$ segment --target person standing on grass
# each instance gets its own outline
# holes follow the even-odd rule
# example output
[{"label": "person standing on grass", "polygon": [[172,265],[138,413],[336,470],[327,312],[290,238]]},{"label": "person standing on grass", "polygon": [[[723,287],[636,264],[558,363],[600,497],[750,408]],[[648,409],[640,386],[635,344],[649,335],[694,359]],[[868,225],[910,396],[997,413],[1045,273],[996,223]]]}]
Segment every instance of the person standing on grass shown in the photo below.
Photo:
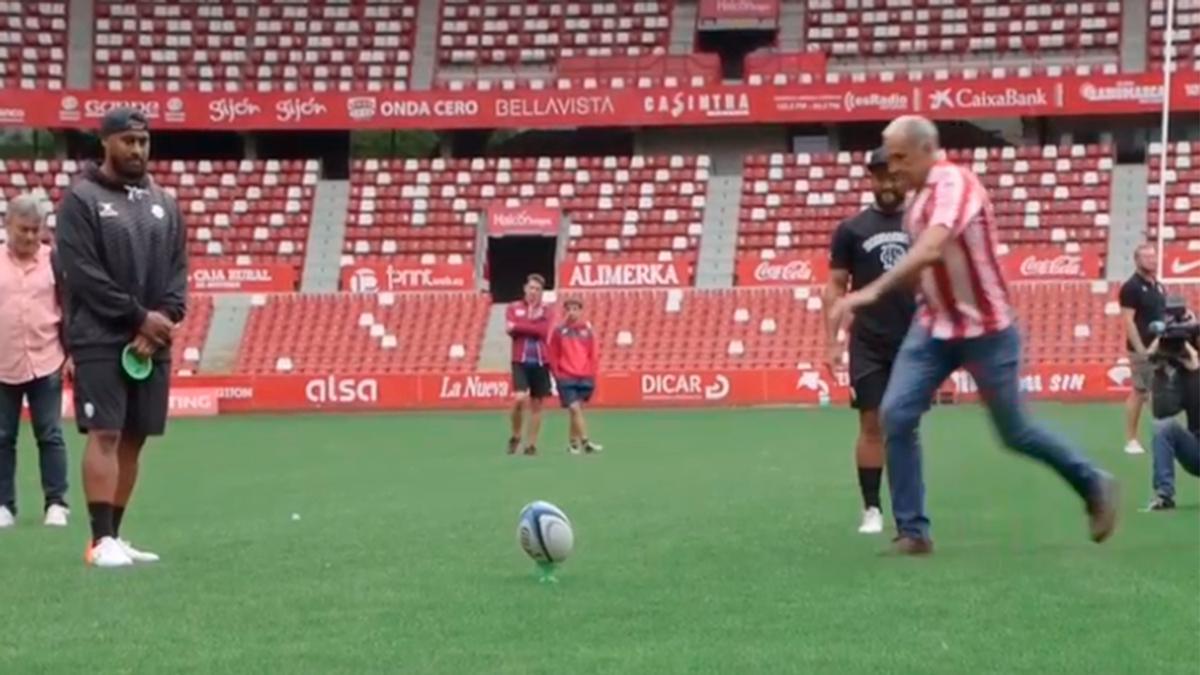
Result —
[{"label": "person standing on grass", "polygon": [[[122,522],[138,477],[140,456],[147,438],[164,434],[169,404],[170,343],[186,312],[187,260],[185,224],[176,201],[146,175],[151,133],[145,116],[131,108],[116,108],[105,115],[99,128],[105,157],[102,164],[89,164],[60,203],[56,235],[63,282],[70,352],[76,366],[74,399],[78,428],[87,435],[83,464],[83,480],[93,534],[84,557],[89,566],[120,567],[159,560],[157,555],[136,549],[121,537]],[[154,367],[148,379],[137,381],[125,375],[120,358],[127,344],[138,357],[153,359]]]},{"label": "person standing on grass", "polygon": [[549,310],[543,303],[545,280],[540,274],[531,274],[527,278],[524,288],[524,298],[509,305],[506,312],[506,330],[512,341],[512,381],[515,397],[511,415],[511,432],[507,451],[509,455],[516,454],[521,444],[523,431],[525,441],[524,454],[530,456],[537,455],[536,445],[541,425],[543,402],[551,393],[551,377],[547,362],[546,341],[552,324]]},{"label": "person standing on grass", "polygon": [[584,404],[590,401],[595,389],[595,383],[598,370],[598,345],[593,327],[589,322],[583,319],[583,302],[577,298],[569,298],[564,304],[566,315],[565,321],[553,330],[548,341],[548,356],[562,406],[569,411],[569,439],[568,452],[573,455],[601,452],[602,446],[589,440],[583,409]]},{"label": "person standing on grass", "polygon": [[[862,519],[858,531],[865,534],[881,533],[883,528],[880,494],[883,471],[883,436],[879,418],[879,409],[897,353],[911,322],[915,307],[913,295],[906,289],[897,289],[877,303],[856,314],[850,330],[849,363],[852,405],[859,413],[859,431],[855,451],[858,480],[863,502]],[[855,216],[840,223],[833,235],[830,253],[831,274],[825,292],[823,305],[827,310],[847,292],[862,289],[893,267],[907,251],[909,238],[903,227],[903,194],[888,169],[886,151],[881,147],[872,152],[868,160],[874,203]],[[826,367],[833,373],[844,347],[838,340],[841,325],[827,320]]]},{"label": "person standing on grass", "polygon": [[14,526],[17,512],[15,482],[17,442],[23,401],[28,400],[34,435],[38,444],[44,501],[43,519],[46,526],[66,527],[70,510],[65,499],[67,491],[67,452],[61,428],[61,406],[64,378],[70,378],[73,364],[66,358],[62,332],[63,322],[51,249],[43,245],[44,219],[38,199],[27,194],[19,196],[9,203],[5,220],[6,244],[0,258],[0,529]]},{"label": "person standing on grass", "polygon": [[1130,364],[1132,389],[1126,401],[1126,439],[1125,452],[1134,456],[1147,452],[1138,439],[1140,417],[1150,392],[1153,368],[1147,353],[1147,347],[1153,339],[1151,324],[1164,319],[1165,305],[1165,289],[1156,277],[1158,260],[1155,246],[1149,243],[1144,243],[1136,249],[1134,256],[1135,272],[1122,286],[1119,293],[1122,327],[1127,337],[1126,345]]},{"label": "person standing on grass", "polygon": [[953,371],[963,366],[974,378],[997,431],[1007,447],[1053,468],[1085,502],[1091,538],[1098,543],[1108,538],[1116,526],[1117,502],[1115,479],[1091,464],[1075,447],[1035,422],[1027,413],[1019,389],[1022,349],[1007,286],[995,254],[995,219],[987,190],[970,170],[941,159],[936,125],[920,116],[900,116],[883,133],[890,169],[913,194],[906,207],[905,226],[914,241],[906,255],[879,279],[839,300],[830,312],[830,320],[837,323],[878,302],[886,293],[920,282],[920,302],[917,316],[902,345],[882,402],[881,413],[887,451],[887,470],[897,534],[894,551],[908,556],[933,552],[929,520],[925,512],[922,461],[918,427],[938,388]]}]

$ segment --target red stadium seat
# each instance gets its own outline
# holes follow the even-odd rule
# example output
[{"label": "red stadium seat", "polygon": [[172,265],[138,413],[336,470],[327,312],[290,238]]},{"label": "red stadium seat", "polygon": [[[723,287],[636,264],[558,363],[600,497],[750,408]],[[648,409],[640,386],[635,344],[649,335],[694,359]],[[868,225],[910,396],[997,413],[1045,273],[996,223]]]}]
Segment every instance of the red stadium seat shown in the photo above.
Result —
[{"label": "red stadium seat", "polygon": [[67,31],[68,4],[65,0],[51,1],[30,1],[0,0],[0,89],[21,89],[60,90],[64,88],[68,36]]}]

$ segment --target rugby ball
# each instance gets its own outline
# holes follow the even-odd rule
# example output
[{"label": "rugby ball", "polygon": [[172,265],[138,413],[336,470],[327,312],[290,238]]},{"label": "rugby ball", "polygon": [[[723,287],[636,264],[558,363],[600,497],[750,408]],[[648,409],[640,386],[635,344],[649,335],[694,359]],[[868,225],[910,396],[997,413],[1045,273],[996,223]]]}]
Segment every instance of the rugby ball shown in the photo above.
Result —
[{"label": "rugby ball", "polygon": [[572,525],[563,511],[556,506],[546,501],[536,501],[527,505],[521,510],[517,531],[517,540],[523,551],[534,560],[541,563],[559,563],[565,561],[573,551],[574,537]]}]

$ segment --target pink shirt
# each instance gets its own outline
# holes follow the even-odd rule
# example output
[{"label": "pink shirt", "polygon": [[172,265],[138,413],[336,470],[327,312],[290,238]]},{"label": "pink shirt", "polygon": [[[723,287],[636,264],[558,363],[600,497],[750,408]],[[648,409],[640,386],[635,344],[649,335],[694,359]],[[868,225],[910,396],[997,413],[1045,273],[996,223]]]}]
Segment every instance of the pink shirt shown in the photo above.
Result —
[{"label": "pink shirt", "polygon": [[1014,314],[1003,273],[996,256],[996,224],[989,195],[975,174],[967,169],[943,160],[934,165],[925,184],[912,198],[908,206],[905,225],[913,241],[930,226],[940,226],[950,228],[953,235],[940,260],[923,271],[920,286],[921,306],[917,317],[936,339],[970,338],[1001,331],[1013,324]]},{"label": "pink shirt", "polygon": [[19,384],[52,374],[61,367],[65,359],[59,331],[62,317],[56,294],[55,281],[51,263],[51,250],[45,246],[41,247],[33,260],[22,262],[13,257],[10,250],[5,245],[0,253],[0,383]]}]

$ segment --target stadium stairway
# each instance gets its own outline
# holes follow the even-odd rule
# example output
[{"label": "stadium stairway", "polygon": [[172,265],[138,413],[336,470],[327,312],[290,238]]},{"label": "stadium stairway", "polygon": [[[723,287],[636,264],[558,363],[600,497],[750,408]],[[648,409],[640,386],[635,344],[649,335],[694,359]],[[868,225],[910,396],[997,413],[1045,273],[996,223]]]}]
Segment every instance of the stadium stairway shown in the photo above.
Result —
[{"label": "stadium stairway", "polygon": [[1146,188],[1149,172],[1146,163],[1133,164],[1118,164],[1113,167],[1110,202],[1110,218],[1109,235],[1107,239],[1106,278],[1111,281],[1123,280],[1133,273],[1132,255],[1138,245],[1146,238],[1148,197]]},{"label": "stadium stairway", "polygon": [[693,53],[696,35],[698,8],[696,0],[677,0],[672,11],[668,50],[671,55],[688,55]]},{"label": "stadium stairway", "polygon": [[348,180],[333,180],[323,179],[318,182],[314,198],[311,226],[309,230],[300,289],[305,292],[334,292],[338,290],[340,279],[340,263],[346,229],[345,228],[349,204],[350,185]]},{"label": "stadium stairway", "polygon": [[805,19],[805,3],[798,0],[784,0],[781,4],[777,41],[779,51],[785,53],[799,53],[804,51],[805,43],[804,35]]},{"label": "stadium stairway", "polygon": [[441,12],[441,0],[420,0],[417,15],[417,22],[413,52],[412,71],[410,77],[410,88],[421,90],[431,88],[434,79],[439,51],[438,40]]},{"label": "stadium stairway", "polygon": [[252,295],[240,294],[219,294],[214,296],[213,314],[201,354],[199,369],[200,374],[223,374],[232,372],[236,365],[238,352],[248,319],[252,302]]},{"label": "stadium stairway", "polygon": [[742,188],[742,175],[712,175],[709,180],[696,268],[696,287],[701,288],[727,288],[732,287],[738,234],[738,212]]},{"label": "stadium stairway", "polygon": [[1129,1],[1122,2],[1121,21],[1121,39],[1119,55],[1121,72],[1144,72],[1147,67],[1148,11],[1149,1]]},{"label": "stadium stairway", "polygon": [[506,304],[496,303],[490,309],[479,357],[478,372],[504,372],[508,370],[511,359],[511,341],[506,332]]},{"label": "stadium stairway", "polygon": [[95,11],[94,0],[70,0],[68,10],[68,35],[66,77],[66,86],[70,89],[90,89],[92,85],[94,45],[95,38],[94,21]]}]

